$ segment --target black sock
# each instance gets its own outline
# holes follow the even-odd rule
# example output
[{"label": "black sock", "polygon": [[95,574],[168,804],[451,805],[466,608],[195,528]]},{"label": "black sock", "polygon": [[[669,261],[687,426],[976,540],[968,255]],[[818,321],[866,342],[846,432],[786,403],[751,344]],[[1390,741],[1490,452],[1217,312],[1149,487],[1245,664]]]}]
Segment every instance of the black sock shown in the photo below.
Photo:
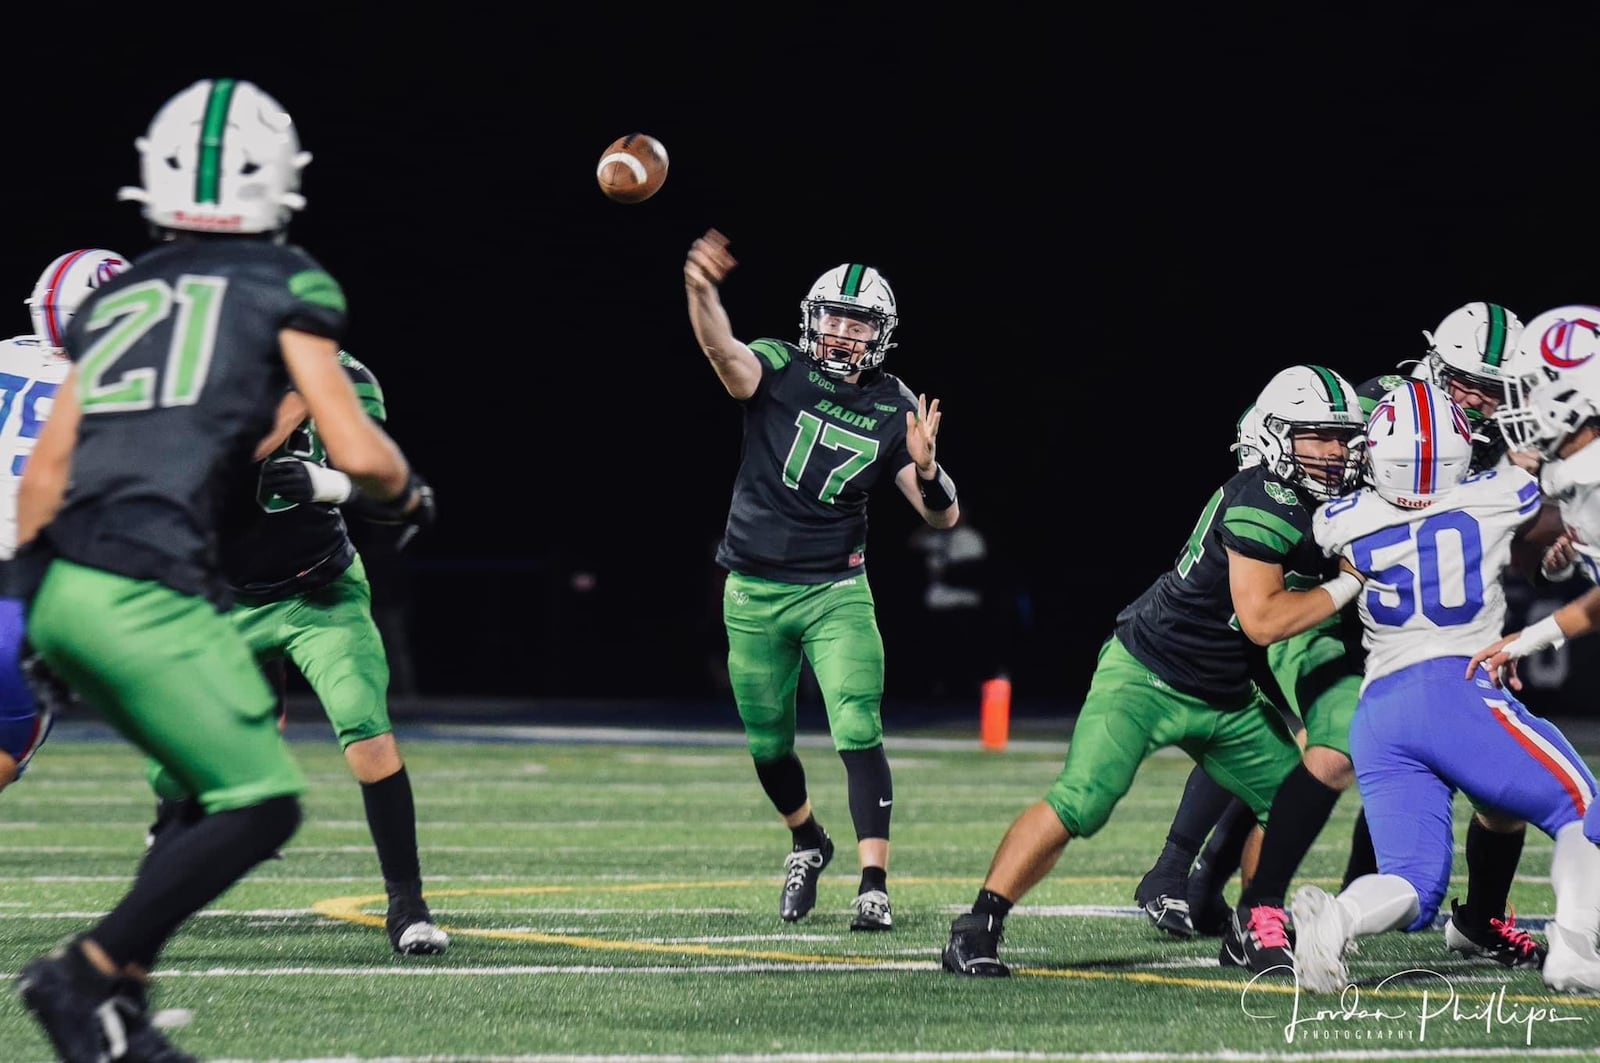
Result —
[{"label": "black sock", "polygon": [[1001,923],[1013,907],[1013,902],[987,889],[980,889],[972,907],[972,912],[976,914],[992,916],[997,923]]},{"label": "black sock", "polygon": [[193,914],[203,908],[284,844],[299,826],[301,812],[297,798],[283,796],[240,809],[208,814],[172,840],[156,860],[145,861],[131,889],[89,936],[119,968],[131,962],[150,969],[168,938]]},{"label": "black sock", "polygon": [[874,890],[886,891],[887,881],[887,873],[884,867],[864,866],[862,870],[858,894]]},{"label": "black sock", "polygon": [[1241,894],[1240,905],[1252,907],[1260,905],[1282,907],[1290,882],[1316,838],[1326,824],[1341,793],[1313,777],[1302,761],[1286,778],[1274,796],[1256,875]]},{"label": "black sock", "polygon": [[1239,870],[1244,846],[1256,823],[1254,813],[1246,803],[1235,798],[1225,810],[1192,869],[1189,881],[1188,897],[1192,910],[1197,910],[1201,901],[1214,894],[1223,895],[1226,884]]},{"label": "black sock", "polygon": [[403,882],[419,878],[420,874],[413,793],[406,768],[402,766],[399,771],[377,782],[360,784],[369,829],[375,845],[384,881]]},{"label": "black sock", "polygon": [[799,851],[809,849],[821,849],[827,834],[818,823],[812,814],[805,822],[791,829],[794,850]]},{"label": "black sock", "polygon": [[1473,815],[1466,835],[1465,852],[1468,874],[1466,902],[1457,912],[1463,923],[1478,929],[1487,929],[1489,919],[1505,919],[1509,894],[1524,846],[1526,828],[1510,833],[1500,833],[1488,830]]},{"label": "black sock", "polygon": [[1350,852],[1340,890],[1348,887],[1355,879],[1370,874],[1376,874],[1378,870],[1375,852],[1364,807],[1358,813],[1353,829]]},{"label": "black sock", "polygon": [[1181,880],[1187,876],[1208,834],[1215,826],[1233,798],[1232,794],[1215,781],[1198,764],[1190,773],[1168,834],[1165,845],[1151,873],[1172,880]]}]

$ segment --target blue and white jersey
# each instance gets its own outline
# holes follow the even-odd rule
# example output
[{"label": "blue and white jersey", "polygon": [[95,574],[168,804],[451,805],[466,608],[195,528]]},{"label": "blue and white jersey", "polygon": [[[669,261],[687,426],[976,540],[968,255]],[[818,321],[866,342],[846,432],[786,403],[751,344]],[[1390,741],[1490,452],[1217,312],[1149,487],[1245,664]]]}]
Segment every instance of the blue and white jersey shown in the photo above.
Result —
[{"label": "blue and white jersey", "polygon": [[1501,573],[1510,561],[1514,533],[1538,513],[1542,501],[1538,482],[1522,469],[1498,467],[1473,475],[1426,508],[1413,510],[1390,504],[1370,487],[1320,506],[1313,518],[1313,535],[1325,554],[1347,558],[1369,581],[1357,600],[1368,653],[1362,691],[1376,679],[1421,662],[1452,655],[1467,658],[1504,635],[1505,599]]},{"label": "blue and white jersey", "polygon": [[30,335],[16,337],[0,342],[0,558],[10,559],[16,551],[16,498],[21,476],[38,434],[48,416],[58,389],[71,366],[68,360],[52,352],[36,337]]},{"label": "blue and white jersey", "polygon": [[1540,471],[1541,485],[1546,495],[1557,503],[1566,533],[1575,547],[1577,568],[1593,583],[1600,584],[1600,447],[1590,443],[1565,460],[1552,459],[1544,463]]}]

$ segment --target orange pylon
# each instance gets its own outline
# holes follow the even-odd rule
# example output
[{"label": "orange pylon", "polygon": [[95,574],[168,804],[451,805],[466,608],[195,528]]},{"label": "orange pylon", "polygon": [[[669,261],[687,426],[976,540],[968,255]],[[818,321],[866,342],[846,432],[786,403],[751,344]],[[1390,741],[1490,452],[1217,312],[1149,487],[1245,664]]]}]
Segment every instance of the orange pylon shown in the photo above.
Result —
[{"label": "orange pylon", "polygon": [[1006,676],[999,676],[985,681],[982,685],[981,714],[981,742],[984,749],[1001,750],[1005,748],[1008,741],[1011,698],[1011,681]]}]

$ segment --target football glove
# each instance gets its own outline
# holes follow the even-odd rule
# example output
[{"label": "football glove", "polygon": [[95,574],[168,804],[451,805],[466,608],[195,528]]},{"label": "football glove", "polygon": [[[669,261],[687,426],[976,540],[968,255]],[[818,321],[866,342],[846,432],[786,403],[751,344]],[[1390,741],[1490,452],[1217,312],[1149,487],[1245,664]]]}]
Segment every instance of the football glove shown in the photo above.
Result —
[{"label": "football glove", "polygon": [[260,477],[261,487],[265,492],[295,503],[311,503],[342,504],[351,497],[353,485],[351,479],[344,473],[310,462],[291,457],[278,457],[264,464]]},{"label": "football glove", "polygon": [[395,549],[403,549],[418,532],[434,525],[437,514],[435,496],[431,486],[413,471],[406,489],[394,499],[387,502],[376,502],[357,491],[350,508],[367,520],[380,525],[405,527],[396,540]]}]

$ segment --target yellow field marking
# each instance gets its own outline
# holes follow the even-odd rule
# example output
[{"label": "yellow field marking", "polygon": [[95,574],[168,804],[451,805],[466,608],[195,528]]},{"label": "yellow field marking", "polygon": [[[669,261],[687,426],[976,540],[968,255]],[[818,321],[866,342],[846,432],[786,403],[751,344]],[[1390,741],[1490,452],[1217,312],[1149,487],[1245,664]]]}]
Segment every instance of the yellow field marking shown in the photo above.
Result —
[{"label": "yellow field marking", "polygon": [[[626,939],[609,939],[521,930],[499,930],[439,924],[441,929],[455,936],[537,943],[604,951],[684,955],[794,963],[798,965],[845,965],[874,966],[887,962],[883,956],[822,955],[690,944],[664,944]],[[735,880],[653,882],[618,884],[573,884],[429,890],[429,897],[527,896],[584,893],[639,894],[712,889],[736,889],[769,886],[770,880]],[[1013,968],[1014,976],[1124,982],[1161,986],[1294,995],[1296,986],[1260,980],[1250,983],[1220,979],[1185,977],[1148,972],[1034,968]],[[385,927],[385,917],[366,913],[363,908],[387,904],[386,894],[329,898],[312,904],[313,911],[330,919],[379,928]],[[1487,993],[1481,994],[1458,993],[1459,1000],[1549,1005],[1554,999],[1569,1007],[1600,1007],[1600,997]],[[1363,999],[1439,999],[1439,992],[1388,988],[1362,990]],[[899,885],[971,885],[972,878],[911,877],[896,879]],[[1125,876],[1103,878],[1073,877],[1076,883],[1121,883]]]}]

